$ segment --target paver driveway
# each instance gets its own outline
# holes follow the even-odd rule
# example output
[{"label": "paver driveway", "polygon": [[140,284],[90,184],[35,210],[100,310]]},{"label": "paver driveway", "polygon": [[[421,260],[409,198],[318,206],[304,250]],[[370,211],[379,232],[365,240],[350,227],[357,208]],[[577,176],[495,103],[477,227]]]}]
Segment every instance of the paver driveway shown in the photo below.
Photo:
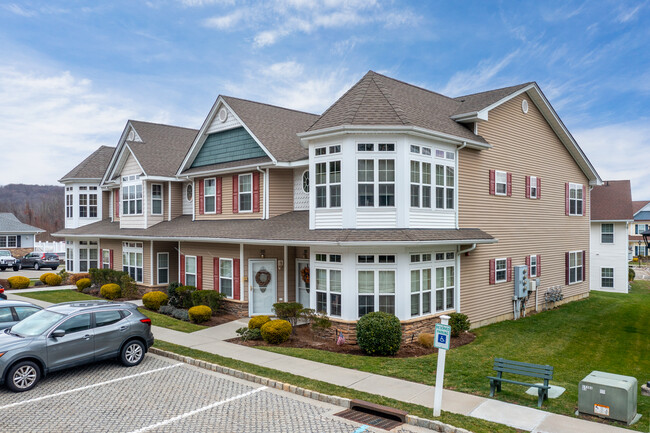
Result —
[{"label": "paver driveway", "polygon": [[[334,416],[341,408],[184,364],[154,355],[148,354],[141,365],[131,368],[123,368],[116,362],[105,362],[52,374],[45,379],[31,392],[16,394],[0,387],[0,432],[198,432],[336,432],[377,431]],[[422,432],[426,430],[411,426],[402,426],[395,431]]]}]

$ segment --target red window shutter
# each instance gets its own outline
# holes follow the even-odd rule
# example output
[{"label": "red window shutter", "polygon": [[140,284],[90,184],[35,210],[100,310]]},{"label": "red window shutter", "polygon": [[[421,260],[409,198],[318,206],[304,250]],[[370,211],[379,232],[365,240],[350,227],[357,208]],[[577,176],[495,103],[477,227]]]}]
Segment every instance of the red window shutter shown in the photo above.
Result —
[{"label": "red window shutter", "polygon": [[219,177],[216,180],[216,213],[221,215],[222,211],[222,179],[223,178]]},{"label": "red window shutter", "polygon": [[254,172],[252,177],[253,181],[253,185],[252,186],[253,190],[252,194],[253,208],[253,212],[260,212],[260,172]]},{"label": "red window shutter", "polygon": [[489,284],[491,285],[495,284],[495,259],[490,259],[489,264]]},{"label": "red window shutter", "polygon": [[491,195],[495,195],[495,170],[489,170],[489,194]]},{"label": "red window shutter", "polygon": [[202,290],[202,276],[203,272],[202,261],[202,256],[197,256],[196,260],[197,274],[196,283],[197,281],[197,290]]},{"label": "red window shutter", "polygon": [[537,257],[537,277],[541,277],[541,255],[538,254]]},{"label": "red window shutter", "polygon": [[586,271],[587,267],[586,256],[586,252],[584,249],[582,252],[582,261],[583,265],[582,270],[582,281],[586,281]]},{"label": "red window shutter", "polygon": [[525,196],[526,198],[530,198],[531,196],[530,192],[531,194],[530,176],[525,176]]},{"label": "red window shutter", "polygon": [[120,189],[118,188],[113,190],[114,194],[114,218],[119,218],[120,214]]},{"label": "red window shutter", "polygon": [[185,285],[185,255],[181,254],[180,257],[180,281],[181,285]]},{"label": "red window shutter", "polygon": [[512,173],[507,173],[507,196],[512,196]]},{"label": "red window shutter", "polygon": [[114,251],[115,250],[111,249],[109,251],[109,265],[110,269],[114,269]]},{"label": "red window shutter", "polygon": [[507,281],[510,282],[512,281],[512,260],[511,258],[507,258]]},{"label": "red window shutter", "polygon": [[530,277],[531,273],[531,257],[529,254],[525,259],[525,263],[527,267],[528,271],[528,274]]},{"label": "red window shutter", "polygon": [[213,283],[213,289],[216,291],[220,291],[219,281],[219,258],[214,256],[213,261],[213,276],[214,274]]},{"label": "red window shutter", "polygon": [[541,178],[538,177],[537,180],[537,199],[540,199],[541,197]]},{"label": "red window shutter", "polygon": [[198,194],[199,196],[199,214],[202,215],[204,214],[204,196],[205,180],[203,179],[204,180],[200,180],[198,184],[199,188]]},{"label": "red window shutter", "polygon": [[240,259],[233,259],[233,294],[234,294],[233,298],[239,300],[241,299],[240,288]]},{"label": "red window shutter", "polygon": [[585,214],[586,205],[587,201],[585,193],[586,193],[585,189],[585,185],[582,185],[582,201],[583,199],[582,211],[581,215],[584,216]]},{"label": "red window shutter", "polygon": [[233,213],[238,213],[238,175],[233,175],[232,178],[232,209]]},{"label": "red window shutter", "polygon": [[570,213],[570,202],[569,198],[570,194],[569,187],[569,183],[565,183],[565,214],[568,216]]},{"label": "red window shutter", "polygon": [[569,254],[571,253],[567,252],[565,254],[565,279],[566,285],[569,285],[570,280],[569,277]]}]

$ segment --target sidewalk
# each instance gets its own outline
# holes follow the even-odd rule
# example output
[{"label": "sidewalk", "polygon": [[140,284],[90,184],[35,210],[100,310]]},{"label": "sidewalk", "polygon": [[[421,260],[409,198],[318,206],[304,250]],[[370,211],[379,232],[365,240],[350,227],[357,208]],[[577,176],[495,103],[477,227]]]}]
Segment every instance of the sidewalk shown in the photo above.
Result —
[{"label": "sidewalk", "polygon": [[[248,324],[246,318],[191,333],[181,332],[154,326],[153,332],[156,339],[238,360],[353,389],[432,408],[434,397],[434,387],[402,380],[269,352],[223,341],[237,336],[235,330]],[[545,411],[449,390],[443,390],[442,409],[446,411],[487,420],[534,433],[600,433],[631,432],[629,430],[567,416],[550,413]],[[12,293],[12,298],[47,305],[27,298],[21,298]]]}]

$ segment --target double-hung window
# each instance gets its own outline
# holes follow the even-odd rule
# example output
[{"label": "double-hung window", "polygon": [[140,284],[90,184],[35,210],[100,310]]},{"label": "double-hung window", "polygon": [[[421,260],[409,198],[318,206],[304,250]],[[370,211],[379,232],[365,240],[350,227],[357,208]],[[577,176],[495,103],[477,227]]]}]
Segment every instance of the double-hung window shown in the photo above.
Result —
[{"label": "double-hung window", "polygon": [[360,159],[358,162],[358,206],[363,207],[375,207],[374,194],[374,160],[370,159]]},{"label": "double-hung window", "polygon": [[436,164],[436,209],[454,209],[454,167]]},{"label": "double-hung window", "polygon": [[91,269],[98,269],[98,241],[79,241],[79,258],[80,272],[87,272]]},{"label": "double-hung window", "polygon": [[151,184],[151,204],[152,202],[151,213],[153,215],[163,215],[163,199],[162,184]]},{"label": "double-hung window", "polygon": [[608,288],[613,289],[614,287],[614,268],[601,268],[601,287],[604,288]]},{"label": "double-hung window", "polygon": [[614,224],[612,223],[605,223],[601,224],[601,243],[606,244],[613,244],[614,242]]},{"label": "double-hung window", "polygon": [[530,259],[530,277],[537,277],[538,275],[538,256],[536,255],[531,255],[529,261]]},{"label": "double-hung window", "polygon": [[197,266],[196,268],[197,259],[196,256],[185,256],[185,285],[192,286],[196,287]]},{"label": "double-hung window", "polygon": [[97,186],[92,186],[94,187],[89,187],[88,202],[88,216],[91,218],[96,218],[98,215],[98,201]]},{"label": "double-hung window", "polygon": [[395,207],[395,160],[391,158],[385,158],[386,154],[395,152],[395,143],[378,143],[376,147],[374,143],[357,143],[357,152],[361,155],[357,161],[357,177],[358,199],[357,203],[359,207]]},{"label": "double-hung window", "polygon": [[635,227],[635,234],[641,234],[649,229],[647,224],[636,224]]},{"label": "double-hung window", "polygon": [[533,199],[537,199],[538,197],[538,184],[537,177],[535,176],[530,176],[529,181],[530,189],[530,193],[529,198]]},{"label": "double-hung window", "polygon": [[73,192],[72,194],[73,188],[71,187],[66,187],[65,203],[66,209],[66,218],[73,218],[73,196],[74,198]]},{"label": "double-hung window", "polygon": [[233,259],[219,259],[219,284],[220,292],[228,298],[233,298]]},{"label": "double-hung window", "polygon": [[0,236],[0,248],[5,248],[7,247],[12,248],[17,247],[17,235],[9,235],[5,236]]},{"label": "double-hung window", "polygon": [[[74,272],[74,243],[71,241],[66,241],[66,270],[69,272]],[[2,239],[0,236],[0,240]]]},{"label": "double-hung window", "polygon": [[380,311],[395,315],[395,299],[396,273],[395,269],[390,269],[390,265],[394,266],[395,262],[395,255],[381,255],[376,257],[372,255],[360,255],[357,262],[362,265],[357,267],[358,309],[359,317],[371,312]]},{"label": "double-hung window", "polygon": [[122,215],[141,215],[143,212],[143,187],[139,175],[122,176]]},{"label": "double-hung window", "polygon": [[432,273],[431,254],[412,254],[411,257],[410,283],[411,287],[411,317],[430,314],[432,311]]},{"label": "double-hung window", "polygon": [[411,207],[431,208],[431,163],[415,160],[410,161],[410,179]]},{"label": "double-hung window", "polygon": [[123,271],[128,273],[136,282],[143,283],[143,244],[140,242],[124,242],[122,251]]},{"label": "double-hung window", "polygon": [[216,213],[216,178],[204,179],[204,213],[209,214]]},{"label": "double-hung window", "polygon": [[497,283],[506,282],[507,280],[507,258],[501,259],[495,259],[495,282]]},{"label": "double-hung window", "polygon": [[569,284],[571,284],[583,281],[583,251],[575,251],[573,252],[569,252]]},{"label": "double-hung window", "polygon": [[583,185],[577,184],[569,183],[569,215],[575,216],[579,216],[583,215]]},{"label": "double-hung window", "polygon": [[252,174],[247,174],[239,175],[238,180],[239,181],[238,196],[239,212],[252,212]]},{"label": "double-hung window", "polygon": [[110,257],[110,250],[108,249],[103,249],[102,252],[102,269],[109,269],[111,268]]},{"label": "double-hung window", "polygon": [[79,187],[80,192],[79,197],[79,217],[84,218],[88,217],[88,198],[87,187],[83,186]]},{"label": "double-hung window", "polygon": [[157,253],[157,284],[169,284],[169,253],[165,252],[160,252],[162,253]]},{"label": "double-hung window", "polygon": [[496,170],[495,173],[495,195],[507,195],[508,173],[506,172]]},{"label": "double-hung window", "polygon": [[327,267],[323,264],[317,262],[316,275],[316,311],[331,316],[341,316],[341,270]]},{"label": "double-hung window", "polygon": [[[339,208],[341,205],[341,161],[328,161],[326,162],[320,162],[315,164],[316,172],[315,180],[316,182],[316,208]],[[328,202],[329,195],[329,204]]]}]

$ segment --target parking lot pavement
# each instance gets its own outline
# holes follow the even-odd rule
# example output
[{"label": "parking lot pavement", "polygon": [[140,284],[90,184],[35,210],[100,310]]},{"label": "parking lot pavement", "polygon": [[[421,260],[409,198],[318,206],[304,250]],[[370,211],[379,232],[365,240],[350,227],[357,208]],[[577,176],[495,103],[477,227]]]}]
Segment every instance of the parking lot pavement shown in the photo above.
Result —
[{"label": "parking lot pavement", "polygon": [[[343,408],[194,367],[154,355],[149,354],[138,367],[124,368],[116,362],[104,362],[51,374],[32,391],[24,393],[12,393],[4,387],[0,388],[0,432],[129,432],[133,433],[156,432],[313,432],[325,433],[365,431],[370,432],[380,431],[334,416]],[[418,427],[404,425],[393,430],[400,432],[420,432],[429,431]]]},{"label": "parking lot pavement", "polygon": [[4,271],[0,271],[0,278],[5,279],[9,278],[9,277],[18,275],[27,277],[28,278],[39,278],[42,274],[49,273],[58,273],[63,267],[59,267],[56,271],[49,268],[36,270],[32,269],[22,269],[18,271],[13,271],[10,267]]}]

